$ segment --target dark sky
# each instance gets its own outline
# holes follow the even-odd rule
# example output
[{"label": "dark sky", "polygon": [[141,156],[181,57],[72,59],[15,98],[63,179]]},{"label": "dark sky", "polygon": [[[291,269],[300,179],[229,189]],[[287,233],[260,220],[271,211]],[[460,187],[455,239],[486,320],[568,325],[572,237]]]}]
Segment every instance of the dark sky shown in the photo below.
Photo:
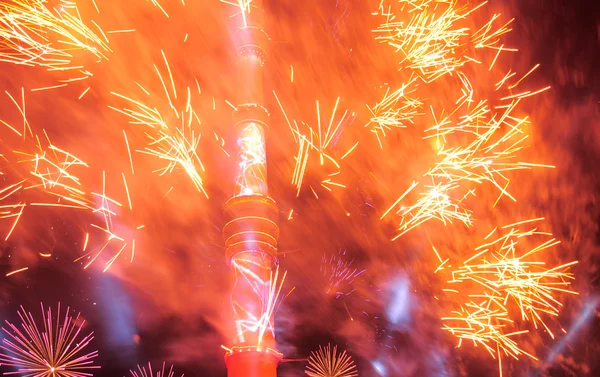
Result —
[{"label": "dark sky", "polygon": [[[123,376],[138,363],[172,361],[179,376],[226,376],[220,344],[227,344],[224,315],[227,308],[227,274],[220,237],[221,207],[230,192],[231,180],[209,180],[207,185],[211,200],[190,199],[184,188],[172,202],[158,202],[170,184],[156,186],[141,180],[134,185],[142,189],[138,204],[148,204],[141,217],[154,220],[148,236],[139,249],[140,267],[116,267],[114,274],[95,269],[83,270],[81,263],[72,263],[82,244],[82,224],[90,221],[83,215],[62,216],[62,212],[35,213],[35,219],[24,222],[27,227],[1,246],[3,271],[15,270],[14,258],[31,266],[27,272],[2,280],[0,317],[16,323],[19,304],[39,316],[39,302],[55,307],[57,301],[81,311],[95,335],[94,346],[100,351],[98,377]],[[282,305],[276,317],[277,336],[286,359],[300,359],[330,341],[348,349],[358,365],[361,376],[378,376],[377,367],[386,369],[385,376],[488,376],[497,374],[497,363],[486,355],[456,345],[440,328],[438,312],[430,302],[434,283],[419,257],[430,250],[425,230],[398,244],[388,241],[394,231],[393,224],[382,225],[372,205],[384,207],[396,193],[384,199],[368,190],[376,184],[356,169],[356,182],[342,198],[324,195],[317,203],[309,192],[297,198],[288,183],[289,163],[283,167],[276,165],[288,154],[278,142],[289,133],[273,99],[266,99],[277,128],[268,141],[271,194],[280,204],[282,223],[292,207],[299,214],[296,222],[283,222],[280,243],[281,265],[289,271],[288,283],[298,288]],[[575,271],[580,297],[566,299],[560,324],[569,331],[586,312],[585,321],[569,338],[531,340],[541,361],[558,350],[552,362],[506,361],[505,376],[600,376],[600,319],[593,305],[600,295],[600,198],[600,2],[554,0],[490,1],[515,21],[508,41],[519,49],[514,68],[541,64],[534,81],[552,86],[551,94],[528,107],[537,128],[534,145],[543,145],[559,173],[536,176],[522,185],[548,185],[538,196],[532,187],[524,195],[525,209],[504,209],[502,216],[520,211],[552,217],[551,230],[562,242],[561,255],[581,260]],[[355,21],[369,16],[370,7],[350,0],[266,1],[273,46],[273,69],[267,74],[266,83],[291,98],[310,97],[306,105],[289,106],[297,113],[313,106],[315,97],[334,99],[342,91],[348,98],[347,107],[360,113],[374,86],[356,78],[357,72],[375,71],[378,58],[346,52],[370,36],[368,26]],[[48,95],[30,106],[29,118],[55,132],[59,140],[76,143],[78,137],[105,151],[92,159],[107,164],[119,157],[119,166],[128,166],[127,159],[112,154],[98,137],[111,118],[104,116],[107,95],[93,90],[87,103],[57,90],[58,99]],[[234,91],[226,70],[232,66],[226,31],[211,38],[211,33],[199,31],[205,54],[188,63],[184,54],[168,54],[171,61],[179,59],[178,72],[195,72],[208,93],[223,84],[223,98]],[[311,282],[324,254],[333,254],[346,249],[354,267],[368,271],[355,281],[356,292],[343,298],[322,294],[322,281]],[[43,76],[43,71],[16,69],[3,62],[0,66],[0,89],[12,91]],[[406,320],[400,324],[388,318],[389,301],[399,287],[409,288]],[[145,21],[138,34],[158,26],[161,35],[148,37],[164,42],[172,29],[152,22],[161,19],[150,7],[133,18]],[[386,172],[410,183],[411,170],[403,167],[413,151],[400,140],[396,146],[408,155],[391,164]],[[217,5],[195,23],[192,11],[184,16],[197,30],[225,23],[211,18],[227,14]],[[283,90],[290,63],[297,67],[297,81],[320,82],[311,93],[298,88]],[[303,376],[304,362],[291,362],[280,365],[281,376]],[[5,96],[0,101],[0,118],[16,120],[14,108]],[[125,2],[111,2],[119,27],[126,14]],[[130,56],[140,68],[149,53],[140,46],[140,57]],[[39,260],[34,257],[39,252],[52,252],[53,258]],[[224,165],[209,158],[207,165],[217,171]],[[353,164],[375,164],[375,156]],[[204,5],[187,4],[197,12],[204,11]],[[114,85],[123,89],[125,79],[119,76]],[[127,64],[127,59],[115,58],[115,66]],[[353,213],[352,217],[340,216],[341,208]],[[214,118],[227,123],[228,112]],[[373,69],[363,67],[365,61],[375,61]],[[97,80],[110,80],[110,71]],[[305,39],[313,36],[316,49]],[[122,126],[110,135],[120,136]]]}]

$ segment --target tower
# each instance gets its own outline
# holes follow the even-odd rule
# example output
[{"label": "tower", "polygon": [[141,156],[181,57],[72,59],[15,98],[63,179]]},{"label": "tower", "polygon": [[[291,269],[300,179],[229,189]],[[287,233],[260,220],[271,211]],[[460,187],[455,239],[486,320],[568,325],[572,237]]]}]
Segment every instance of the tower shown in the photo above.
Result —
[{"label": "tower", "polygon": [[237,18],[237,29],[234,34],[234,40],[237,58],[237,82],[239,90],[234,118],[234,130],[237,137],[237,161],[239,165],[234,194],[225,204],[224,212],[226,223],[223,229],[226,252],[226,259],[230,266],[233,285],[230,298],[235,324],[235,337],[225,357],[229,377],[275,377],[277,365],[283,355],[276,351],[272,319],[274,272],[274,268],[277,264],[278,210],[276,203],[268,195],[265,136],[268,129],[269,113],[263,105],[263,67],[267,53],[268,37],[263,29],[264,15],[262,0],[255,0],[250,4],[247,0],[240,3],[241,12]]}]

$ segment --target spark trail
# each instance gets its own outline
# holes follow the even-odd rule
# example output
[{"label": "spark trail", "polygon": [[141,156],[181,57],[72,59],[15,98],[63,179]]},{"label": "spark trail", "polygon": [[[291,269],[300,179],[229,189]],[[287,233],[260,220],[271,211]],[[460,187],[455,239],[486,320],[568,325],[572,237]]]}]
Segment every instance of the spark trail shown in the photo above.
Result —
[{"label": "spark trail", "polygon": [[[155,64],[154,69],[162,85],[166,101],[173,114],[163,114],[155,107],[147,105],[142,102],[120,94],[111,92],[117,97],[127,102],[132,108],[125,107],[121,108],[109,106],[113,110],[125,115],[130,119],[130,124],[144,126],[144,133],[147,139],[146,146],[137,152],[151,156],[158,160],[167,163],[163,167],[155,170],[160,176],[171,174],[178,170],[183,171],[190,179],[198,191],[208,199],[208,195],[204,187],[204,177],[205,169],[197,152],[199,146],[201,135],[198,128],[201,124],[200,118],[193,108],[191,90],[187,86],[185,101],[185,105],[182,110],[178,110],[172,101],[178,98],[176,87],[166,56],[162,53],[169,76],[171,89]],[[156,96],[138,84],[143,91],[152,99]],[[180,123],[178,127],[175,123]]]}]

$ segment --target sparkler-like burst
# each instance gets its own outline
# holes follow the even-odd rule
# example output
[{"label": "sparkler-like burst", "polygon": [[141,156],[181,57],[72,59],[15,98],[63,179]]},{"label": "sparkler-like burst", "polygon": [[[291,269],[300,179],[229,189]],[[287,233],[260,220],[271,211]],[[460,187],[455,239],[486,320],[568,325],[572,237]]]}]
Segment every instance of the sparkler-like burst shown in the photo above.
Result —
[{"label": "sparkler-like burst", "polygon": [[414,124],[414,118],[420,115],[419,110],[423,104],[418,98],[411,97],[410,94],[414,93],[415,89],[411,89],[411,86],[415,84],[416,78],[413,77],[405,84],[395,91],[390,93],[391,89],[388,87],[381,101],[371,108],[367,105],[371,115],[369,122],[365,127],[369,127],[371,132],[375,134],[379,142],[381,149],[382,147],[381,137],[386,137],[386,131],[396,128],[405,128],[407,123]]},{"label": "sparkler-like burst", "polygon": [[[162,368],[154,373],[150,362],[148,362],[148,367],[143,366],[139,365],[137,366],[137,370],[130,370],[131,377],[175,377],[174,366],[172,365],[167,369],[165,369],[167,364],[163,361]],[[184,377],[183,373],[180,377]]]},{"label": "sparkler-like burst", "polygon": [[[327,177],[321,180],[320,185],[328,191],[332,191],[333,186],[345,188],[345,185],[334,180],[341,172],[341,167],[340,163],[358,146],[358,142],[338,157],[336,153],[335,148],[343,132],[345,127],[352,123],[357,114],[345,110],[341,116],[336,116],[339,105],[340,98],[337,99],[330,119],[326,128],[322,121],[319,101],[316,101],[317,119],[317,125],[316,129],[307,123],[294,120],[290,121],[280,101],[276,98],[285,117],[289,127],[298,146],[298,151],[295,157],[295,166],[292,179],[292,183],[296,188],[298,197],[303,186],[304,179],[310,162],[318,156],[318,166],[322,168],[327,164],[333,172],[327,174]],[[318,195],[313,187],[309,186],[314,195],[318,200]],[[312,160],[309,156],[313,156]]]},{"label": "sparkler-like burst", "polygon": [[[554,335],[546,321],[548,317],[557,317],[562,305],[556,296],[561,293],[578,294],[568,288],[574,277],[569,271],[576,261],[548,268],[538,255],[559,243],[550,233],[538,231],[536,227],[523,230],[524,226],[544,219],[538,218],[501,227],[505,234],[476,248],[477,253],[452,272],[452,278],[446,291],[467,294],[470,300],[451,316],[442,318],[445,329],[459,338],[459,346],[465,339],[481,345],[494,357],[502,351],[506,355],[517,358],[521,353],[535,359],[533,355],[520,349],[513,337],[527,332],[527,330],[511,331],[513,324],[511,317],[515,307],[519,309],[521,320],[533,323],[535,330],[540,324],[553,339]],[[529,247],[528,241],[535,238],[535,246]],[[495,228],[486,238],[486,241],[496,232]],[[464,286],[466,291],[459,291]]]},{"label": "sparkler-like burst", "polygon": [[77,63],[75,53],[81,51],[92,54],[98,61],[107,59],[105,54],[109,52],[108,41],[105,34],[96,23],[92,22],[102,37],[98,35],[82,22],[75,4],[70,1],[59,1],[53,6],[48,0],[8,0],[0,3],[0,61],[29,66],[42,66],[51,71],[75,71],[81,76],[63,82],[77,81],[93,75],[81,65]]},{"label": "sparkler-like burst", "polygon": [[[203,193],[208,199],[208,195],[204,188],[203,174],[205,170],[201,160],[197,153],[200,141],[200,134],[196,128],[202,123],[192,106],[192,95],[189,86],[186,91],[186,101],[184,109],[179,112],[172,101],[178,98],[176,86],[166,57],[163,52],[163,57],[170,79],[171,89],[168,88],[157,66],[153,65],[164,90],[165,96],[173,115],[163,115],[157,108],[146,105],[142,102],[113,92],[112,94],[128,102],[134,109],[126,108],[120,109],[110,106],[110,108],[123,114],[131,119],[130,123],[147,127],[144,133],[148,139],[146,147],[138,152],[149,155],[166,162],[165,166],[154,171],[161,176],[172,173],[177,169],[181,169],[192,181],[197,190]],[[138,84],[147,96],[151,96],[150,92]],[[174,126],[178,121],[181,126]]]},{"label": "sparkler-like burst", "polygon": [[466,18],[474,10],[468,10],[466,6],[459,7],[456,0],[435,1],[425,0],[418,1],[410,0],[399,0],[397,6],[403,13],[412,15],[407,23],[403,19],[397,20],[390,6],[386,9],[383,0],[380,6],[380,14],[385,17],[385,21],[375,31],[378,35],[377,39],[392,46],[404,56],[402,63],[407,62],[407,67],[420,75],[424,81],[430,82],[461,67],[467,59],[461,54],[461,40],[468,35],[468,28],[459,26],[458,22]]},{"label": "sparkler-like burst", "polygon": [[467,225],[472,225],[471,212],[460,205],[465,196],[457,201],[451,198],[450,193],[459,187],[456,183],[444,184],[436,184],[427,186],[427,191],[421,194],[420,197],[415,204],[407,207],[402,205],[398,206],[402,201],[419,183],[413,182],[410,188],[403,194],[398,199],[381,217],[381,220],[388,215],[391,211],[397,207],[395,213],[401,217],[397,235],[391,240],[396,240],[407,232],[432,219],[437,219],[441,221],[446,225],[454,220],[458,220]]},{"label": "sparkler-like burst", "polygon": [[501,14],[495,14],[492,19],[479,29],[473,32],[464,22],[469,16],[488,2],[483,2],[470,9],[468,4],[461,5],[458,0],[397,0],[394,5],[386,6],[386,2],[382,0],[379,10],[376,14],[385,18],[382,24],[374,31],[377,35],[376,39],[391,46],[402,55],[401,68],[409,69],[420,77],[425,82],[431,82],[443,76],[457,71],[467,63],[481,64],[476,55],[478,49],[496,50],[496,57],[502,51],[516,51],[501,44],[500,37],[512,30],[508,28],[512,20],[499,27],[495,26],[496,21],[500,18]]},{"label": "sparkler-like burst", "polygon": [[73,319],[69,314],[68,307],[61,322],[60,303],[56,313],[56,323],[54,321],[50,307],[46,310],[41,304],[43,326],[42,331],[37,325],[33,316],[22,307],[18,314],[22,322],[21,329],[7,321],[8,329],[2,328],[7,337],[3,339],[2,346],[0,346],[0,363],[6,366],[17,368],[15,372],[9,372],[4,374],[18,374],[25,377],[85,377],[92,376],[91,370],[101,367],[92,365],[93,359],[98,356],[98,352],[94,351],[84,354],[83,352],[93,339],[93,332],[81,338],[79,336],[85,324],[85,320],[81,319],[79,314]]},{"label": "sparkler-like burst", "polygon": [[346,354],[346,350],[338,354],[336,345],[332,349],[330,343],[325,347],[319,346],[319,350],[311,353],[311,355],[308,359],[308,365],[305,372],[309,377],[357,377],[358,373],[356,370],[356,366],[350,356]]},{"label": "sparkler-like burst", "polygon": [[[494,206],[503,195],[517,201],[508,191],[510,180],[506,173],[510,171],[551,166],[521,161],[517,153],[524,148],[527,135],[528,118],[517,115],[517,106],[524,99],[540,93],[550,88],[505,95],[497,104],[486,98],[476,101],[477,95],[469,79],[461,67],[466,63],[482,64],[483,60],[474,54],[479,50],[488,50],[495,53],[489,68],[491,70],[501,51],[516,51],[501,44],[501,37],[510,31],[509,26],[512,20],[501,26],[497,24],[501,14],[495,14],[484,26],[474,31],[463,25],[466,18],[486,3],[479,4],[472,9],[453,0],[436,1],[424,0],[399,0],[396,5],[386,7],[382,1],[379,14],[385,17],[385,21],[376,31],[377,39],[394,47],[402,54],[401,67],[411,70],[409,81],[391,94],[389,89],[380,103],[370,110],[373,116],[370,123],[382,147],[380,136],[393,127],[402,127],[405,122],[412,122],[422,104],[418,99],[407,97],[407,93],[414,93],[447,74],[456,77],[461,86],[460,95],[451,111],[442,110],[437,115],[432,106],[433,126],[426,129],[426,138],[436,138],[439,161],[423,176],[428,181],[415,204],[405,204],[408,194],[420,183],[414,182],[384,214],[382,218],[393,211],[401,217],[396,238],[432,219],[437,219],[446,224],[456,219],[468,226],[472,225],[471,213],[464,201],[475,194],[475,186],[488,181],[501,192]],[[513,89],[536,68],[535,67],[512,85],[508,83],[515,73],[508,72],[495,86],[495,92],[507,85],[509,90]],[[416,83],[417,76],[423,80],[422,86]]]},{"label": "sparkler-like burst", "polygon": [[[397,238],[419,225],[436,218],[446,224],[454,219],[462,222],[468,226],[472,225],[471,212],[460,203],[475,193],[475,186],[486,182],[492,184],[500,193],[493,206],[505,195],[515,202],[516,200],[508,191],[509,182],[508,172],[518,170],[529,170],[537,167],[550,168],[554,166],[521,161],[517,154],[525,147],[528,136],[526,131],[529,121],[527,117],[518,117],[515,113],[517,106],[522,99],[540,93],[546,88],[534,92],[528,91],[515,95],[510,95],[501,99],[501,104],[493,107],[484,99],[473,106],[474,96],[472,89],[465,89],[457,107],[451,115],[436,120],[436,124],[425,131],[429,134],[425,138],[437,138],[441,145],[438,154],[440,160],[423,176],[432,181],[415,205],[401,206],[395,212],[401,216]],[[460,144],[455,147],[446,147],[449,138],[459,138],[459,134],[471,140],[468,144]],[[419,184],[415,182],[384,214],[382,218],[404,201],[405,197]],[[465,76],[459,75],[467,88],[472,87]]]}]

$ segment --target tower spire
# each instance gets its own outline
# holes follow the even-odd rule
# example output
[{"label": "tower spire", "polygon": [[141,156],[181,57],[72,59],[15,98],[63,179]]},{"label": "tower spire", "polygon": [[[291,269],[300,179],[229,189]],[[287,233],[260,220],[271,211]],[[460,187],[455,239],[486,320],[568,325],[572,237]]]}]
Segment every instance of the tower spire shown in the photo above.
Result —
[{"label": "tower spire", "polygon": [[238,170],[233,197],[226,202],[224,211],[226,223],[223,229],[226,251],[226,259],[231,268],[232,289],[230,298],[235,330],[235,336],[225,357],[229,377],[276,377],[277,365],[282,356],[275,348],[272,308],[276,299],[277,269],[278,209],[275,201],[268,196],[265,140],[270,114],[264,106],[263,85],[263,68],[267,54],[268,37],[263,29],[264,21],[263,1],[240,0],[240,14],[236,18],[237,28],[234,34],[234,39],[237,56],[237,105],[233,116],[235,133],[237,137],[237,158]]}]

